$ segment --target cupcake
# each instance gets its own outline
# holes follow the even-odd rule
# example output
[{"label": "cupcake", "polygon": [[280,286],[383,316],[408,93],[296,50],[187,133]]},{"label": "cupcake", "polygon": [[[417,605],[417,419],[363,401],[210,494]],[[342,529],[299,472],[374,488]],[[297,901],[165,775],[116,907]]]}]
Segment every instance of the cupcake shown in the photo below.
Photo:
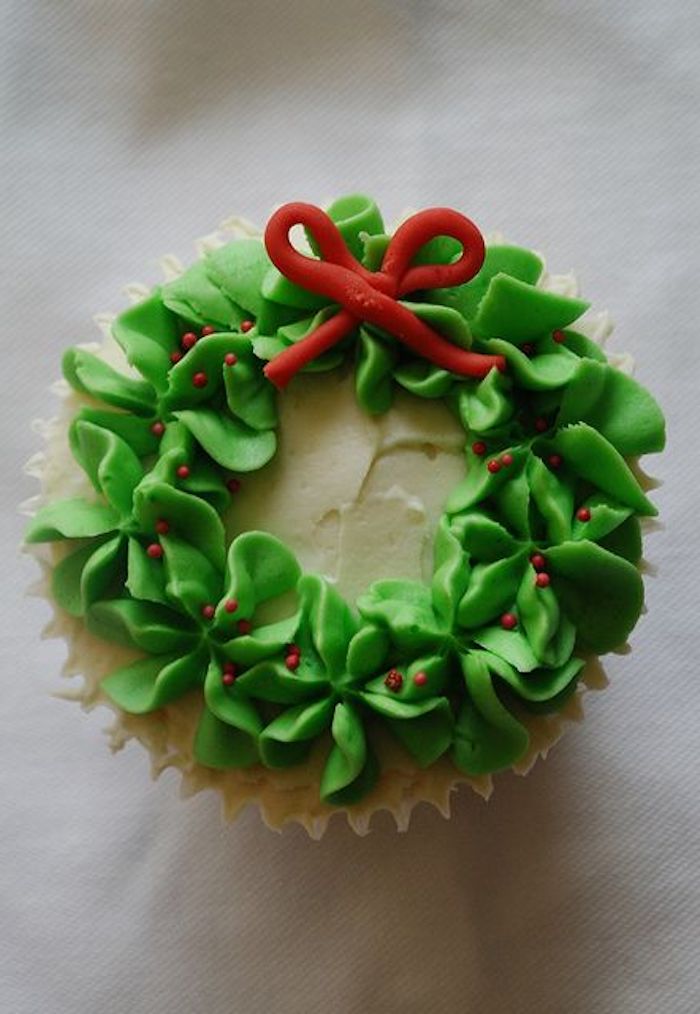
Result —
[{"label": "cupcake", "polygon": [[353,194],[323,210],[307,204],[287,204],[273,213],[262,237],[238,219],[201,244],[199,259],[187,270],[171,257],[164,261],[165,280],[151,291],[132,286],[133,304],[113,319],[101,318],[102,344],[72,348],[64,355],[60,415],[42,428],[47,447],[27,467],[43,484],[25,538],[44,568],[41,590],[56,606],[50,631],[68,641],[67,675],[82,677],[76,696],[86,708],[107,704],[115,714],[109,742],[116,750],[134,736],[149,750],[155,775],[169,766],[180,769],[184,794],[216,787],[229,819],[253,802],[271,828],[296,820],[317,837],[337,810],[361,833],[377,809],[388,809],[403,829],[416,802],[427,801],[448,814],[451,793],[464,781],[486,798],[499,770],[528,771],[580,714],[582,693],[605,683],[598,656],[624,647],[643,607],[641,526],[656,514],[638,458],[664,448],[664,418],[652,396],[629,374],[629,363],[602,350],[611,326],[578,297],[574,278],[548,275],[538,253],[497,240],[485,244],[478,227],[458,211],[438,207],[411,215],[390,235],[374,201]]}]

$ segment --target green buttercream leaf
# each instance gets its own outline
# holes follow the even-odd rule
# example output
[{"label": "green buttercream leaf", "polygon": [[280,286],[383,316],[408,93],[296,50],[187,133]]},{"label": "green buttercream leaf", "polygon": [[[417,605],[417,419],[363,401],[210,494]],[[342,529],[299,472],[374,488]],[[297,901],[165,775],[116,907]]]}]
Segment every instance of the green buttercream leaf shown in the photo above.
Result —
[{"label": "green buttercream leaf", "polygon": [[176,416],[194,436],[208,454],[223,467],[236,472],[247,472],[259,469],[271,459],[276,449],[276,436],[273,430],[260,432],[250,428],[234,418],[209,409],[200,409],[196,411],[188,410],[176,412]]},{"label": "green buttercream leaf", "polygon": [[459,603],[457,618],[459,625],[465,628],[480,627],[500,615],[512,606],[524,571],[528,564],[527,549],[521,549],[512,556],[492,563],[480,563],[473,567],[466,592]]},{"label": "green buttercream leaf", "polygon": [[[263,279],[271,264],[264,247],[262,239],[254,238],[245,238],[233,241],[217,249],[206,252],[205,257],[206,272],[211,280],[228,298],[231,302],[256,318],[261,312],[263,300],[261,292]],[[242,321],[237,319],[236,326]]]},{"label": "green buttercream leaf", "polygon": [[510,392],[510,383],[498,370],[492,369],[485,378],[477,383],[464,383],[459,386],[458,403],[460,417],[465,428],[478,433],[484,433],[503,425],[511,419],[515,408]]},{"label": "green buttercream leaf", "polygon": [[546,540],[557,543],[565,541],[571,537],[574,496],[571,485],[561,481],[547,467],[542,460],[533,455],[527,462],[527,476],[532,498],[543,520]]},{"label": "green buttercream leaf", "polygon": [[196,325],[213,325],[225,330],[237,328],[244,316],[240,307],[230,300],[217,284],[209,277],[207,261],[200,260],[187,269],[181,276],[161,287],[161,297],[164,304],[168,309]]},{"label": "green buttercream leaf", "polygon": [[518,279],[532,286],[538,281],[543,269],[543,264],[540,258],[530,250],[514,246],[502,245],[494,245],[487,247],[483,264],[478,274],[470,281],[462,285],[450,288],[430,290],[428,294],[431,301],[455,308],[463,316],[469,320],[476,316],[479,306],[487,291],[492,279],[497,275],[504,274]]},{"label": "green buttercream leaf", "polygon": [[580,317],[590,305],[586,302],[545,291],[518,279],[505,274],[499,274],[492,279],[472,324],[473,333],[485,337],[502,337],[515,344],[520,344],[554,330],[564,328]]},{"label": "green buttercream leaf", "polygon": [[[356,259],[361,260],[365,249],[365,236],[381,236],[384,232],[384,225],[380,210],[372,199],[363,194],[349,194],[341,197],[331,203],[327,210],[328,215],[336,225],[350,251]],[[307,231],[307,241],[318,256],[319,252],[312,234]]]},{"label": "green buttercream leaf", "polygon": [[154,388],[147,382],[122,375],[97,356],[85,350],[76,347],[68,349],[64,355],[62,365],[64,376],[75,390],[87,394],[116,407],[133,412],[138,415],[148,415],[152,413],[156,402],[156,394]]},{"label": "green buttercream leaf", "polygon": [[228,406],[232,414],[256,431],[272,430],[277,424],[276,392],[273,385],[268,381],[263,372],[263,364],[253,352],[250,343],[245,344],[241,342],[240,347],[232,351],[239,357],[235,366],[224,368],[224,381]]},{"label": "green buttercream leaf", "polygon": [[[233,629],[240,618],[249,619],[258,605],[270,599],[283,595],[295,587],[301,572],[295,557],[281,541],[266,532],[248,531],[235,538],[229,547],[226,572],[226,593],[217,611],[216,622],[218,630]],[[233,614],[227,613],[224,604],[226,600],[237,600],[239,609]]]},{"label": "green buttercream leaf", "polygon": [[111,674],[102,681],[101,688],[117,705],[129,714],[146,714],[166,705],[202,684],[207,657],[206,650],[200,649],[186,656],[163,655],[141,659],[122,667]]},{"label": "green buttercream leaf", "polygon": [[[256,626],[249,635],[238,635],[224,645],[227,655],[232,661],[245,666],[251,666],[282,652],[294,638],[299,625],[300,612],[287,618],[270,624]],[[216,631],[230,629],[229,615],[220,604],[216,622]]]},{"label": "green buttercream leaf", "polygon": [[360,680],[368,678],[384,666],[390,647],[390,639],[386,630],[381,627],[370,624],[366,624],[354,635],[349,643],[346,662],[347,672],[353,680]]},{"label": "green buttercream leaf", "polygon": [[125,353],[128,361],[158,392],[164,390],[167,384],[167,375],[171,366],[170,353],[179,349],[179,331],[177,317],[163,305],[160,290],[156,289],[148,298],[123,312],[117,317],[112,326],[112,334]]},{"label": "green buttercream leaf", "polygon": [[359,696],[369,708],[388,720],[390,729],[421,767],[426,767],[433,763],[448,750],[452,742],[453,728],[453,718],[447,698],[434,696],[413,702],[405,701],[387,691],[383,693],[362,692]]},{"label": "green buttercream leaf", "polygon": [[564,343],[565,347],[580,357],[594,360],[603,363],[607,363],[607,359],[605,353],[600,345],[595,341],[580,333],[567,329],[563,329],[564,337]]},{"label": "green buttercream leaf", "polygon": [[163,654],[190,648],[193,638],[193,632],[180,615],[165,606],[128,599],[119,599],[94,603],[86,613],[87,626],[96,635],[108,641],[140,649],[151,654]]},{"label": "green buttercream leaf", "polygon": [[297,285],[285,277],[275,266],[271,265],[266,272],[261,287],[262,296],[268,301],[298,310],[310,311],[319,310],[328,304],[328,298],[316,294]]},{"label": "green buttercream leaf", "polygon": [[[507,473],[508,481],[498,484],[494,484],[495,488],[492,493],[492,498],[502,521],[506,523],[519,539],[527,539],[531,536],[530,525],[531,508],[530,499],[530,487],[526,468],[517,468],[513,465],[501,471]],[[527,453],[521,460],[526,464],[528,459]]]},{"label": "green buttercream leaf", "polygon": [[314,647],[323,664],[330,681],[335,684],[342,682],[347,672],[346,662],[349,645],[359,626],[348,605],[335,589],[319,575],[307,574],[300,579],[298,586],[302,611],[309,628]]},{"label": "green buttercream leaf", "polygon": [[574,518],[572,532],[570,537],[577,541],[587,539],[593,542],[598,542],[616,529],[628,519],[632,513],[632,508],[623,506],[602,493],[594,493],[583,502],[581,506],[589,509],[591,516],[589,521],[585,522]]},{"label": "green buttercream leaf", "polygon": [[104,494],[109,503],[124,521],[131,517],[134,490],[143,477],[144,471],[134,451],[113,432],[85,421],[79,421],[76,426],[76,435],[80,446],[83,463],[90,478],[97,489]]},{"label": "green buttercream leaf", "polygon": [[314,740],[330,725],[334,710],[333,698],[325,697],[317,701],[301,703],[288,709],[266,726],[260,737],[260,750],[263,763],[270,768],[291,766],[302,761],[308,754]]},{"label": "green buttercream leaf", "polygon": [[158,480],[152,471],[138,486],[134,495],[134,513],[139,522],[142,531],[155,533],[157,521],[167,520],[169,531],[190,543],[205,556],[216,569],[223,570],[225,562],[225,535],[223,525],[217,513],[208,503],[197,497]]},{"label": "green buttercream leaf", "polygon": [[273,661],[268,659],[260,662],[241,674],[237,679],[236,686],[247,696],[255,699],[283,705],[296,704],[316,698],[320,695],[327,696],[331,689],[330,683],[326,676],[314,671],[311,667],[302,665],[293,673],[282,663]]},{"label": "green buttercream leaf", "polygon": [[429,303],[401,302],[413,313],[432,329],[452,343],[462,348],[468,349],[471,347],[472,339],[471,333],[465,320],[457,311],[445,306]]},{"label": "green buttercream leaf", "polygon": [[561,430],[552,439],[550,447],[563,457],[567,467],[622,504],[628,506],[642,516],[654,516],[658,512],[644,494],[633,474],[619,453],[606,438],[586,423],[578,423]]},{"label": "green buttercream leaf", "polygon": [[69,440],[74,457],[84,468],[76,427],[83,421],[111,431],[131,447],[137,457],[142,458],[157,452],[159,445],[159,439],[151,430],[154,417],[142,417],[115,411],[110,411],[85,407],[80,410],[74,418],[69,431]]},{"label": "green buttercream leaf", "polygon": [[82,576],[85,567],[95,551],[95,543],[91,542],[62,559],[53,569],[51,577],[52,593],[58,605],[71,615],[79,617],[83,615],[85,607],[81,587]]},{"label": "green buttercream leaf", "polygon": [[494,495],[503,487],[512,483],[526,459],[528,452],[523,448],[514,447],[509,450],[513,457],[513,462],[510,466],[501,468],[498,472],[493,473],[488,470],[488,459],[482,459],[470,453],[467,456],[467,476],[452,491],[448,497],[445,510],[449,514],[456,514],[478,505],[484,500]]},{"label": "green buttercream leaf", "polygon": [[468,561],[457,538],[450,529],[447,518],[443,515],[436,532],[434,548],[434,571],[431,586],[433,608],[437,616],[446,627],[451,628],[453,624],[457,607],[468,585],[470,577],[470,569]]},{"label": "green buttercream leaf", "polygon": [[[537,670],[524,676],[509,667],[509,675],[503,677],[530,712],[544,713],[559,710],[576,686],[585,663],[584,659],[573,657],[557,668],[547,668]],[[495,665],[493,667],[499,674],[503,675]]]},{"label": "green buttercream leaf", "polygon": [[548,567],[552,575],[552,584],[563,609],[577,629],[580,643],[599,655],[613,650],[623,644],[639,618],[643,604],[643,587],[641,578],[635,566],[620,557],[589,541],[579,541],[553,547],[547,551]]},{"label": "green buttercream leaf", "polygon": [[454,533],[472,559],[482,562],[492,562],[515,553],[517,542],[505,527],[481,511],[470,511],[451,518],[450,524]]},{"label": "green buttercream leaf", "polygon": [[259,761],[259,757],[256,738],[234,726],[220,720],[205,706],[201,714],[194,742],[194,756],[199,763],[207,767],[221,770],[251,766]]},{"label": "green buttercream leaf", "polygon": [[341,805],[351,804],[359,799],[372,788],[378,778],[378,767],[374,758],[368,749],[361,720],[356,710],[350,704],[340,703],[335,706],[331,730],[334,743],[322,775],[320,789],[320,796],[323,801],[332,805]]},{"label": "green buttercream leaf", "polygon": [[203,606],[218,604],[221,597],[224,583],[223,569],[213,564],[211,560],[185,539],[173,532],[169,532],[159,538],[164,554],[163,560],[154,560],[153,565],[164,565],[167,580],[166,585],[166,592],[169,598],[197,620],[201,619]]},{"label": "green buttercream leaf", "polygon": [[642,556],[642,538],[641,525],[638,518],[632,516],[604,537],[597,540],[602,547],[613,553],[622,557],[637,567],[640,563]]},{"label": "green buttercream leaf", "polygon": [[365,619],[390,631],[392,639],[400,649],[412,652],[428,649],[443,642],[447,632],[440,623],[433,609],[430,589],[418,582],[395,580],[388,580],[373,583],[367,592],[358,597],[357,607]]},{"label": "green buttercream leaf", "polygon": [[512,377],[518,386],[527,390],[538,391],[545,391],[559,388],[569,383],[580,364],[578,357],[563,346],[552,344],[551,350],[542,354],[536,354],[531,358],[507,340],[494,338],[481,343],[480,350],[492,354],[499,354],[504,356],[507,362],[507,376]]},{"label": "green buttercream leaf", "polygon": [[88,538],[108,533],[118,528],[119,516],[112,506],[88,502],[79,497],[48,504],[41,508],[29,524],[25,538],[28,543],[35,543],[65,539]]},{"label": "green buttercream leaf", "polygon": [[[224,358],[227,353],[234,352],[242,345],[249,347],[249,341],[228,333],[209,335],[200,339],[170,371],[168,379],[168,391],[163,401],[169,410],[195,407],[211,401],[223,389],[225,367]],[[207,378],[207,383],[200,387],[193,385],[193,376],[201,372]]]},{"label": "green buttercream leaf", "polygon": [[393,344],[370,333],[364,328],[360,328],[360,336],[357,345],[357,361],[355,371],[355,383],[357,399],[361,408],[369,414],[380,414],[386,412],[391,406],[393,399],[393,371],[398,355]]},{"label": "green buttercream leaf", "polygon": [[447,371],[439,368],[424,360],[412,360],[397,367],[394,373],[395,381],[411,393],[419,397],[432,399],[445,397],[455,381],[454,375]]},{"label": "green buttercream leaf", "polygon": [[529,741],[528,732],[513,716],[502,703],[493,687],[493,677],[483,653],[476,652],[460,657],[468,695],[457,718],[452,755],[453,762],[459,769],[470,775],[478,775],[490,773],[509,767],[525,754]]},{"label": "green buttercream leaf", "polygon": [[520,630],[505,630],[500,625],[487,627],[471,634],[471,639],[476,643],[490,652],[509,663],[522,673],[529,673],[537,668],[539,663],[527,639]]},{"label": "green buttercream leaf", "polygon": [[133,598],[164,604],[169,604],[165,588],[166,583],[164,569],[161,562],[150,558],[141,542],[135,538],[128,539],[126,588]]},{"label": "green buttercream leaf", "polygon": [[101,599],[121,592],[125,577],[125,556],[126,542],[123,536],[117,535],[98,545],[85,564],[81,577],[81,595],[84,609]]},{"label": "green buttercream leaf", "polygon": [[[521,581],[516,600],[516,608],[520,626],[528,641],[536,658],[540,664],[555,665],[560,663],[558,656],[560,650],[558,633],[563,622],[556,596],[550,587],[538,588],[532,569],[528,568]],[[565,631],[569,643],[566,658],[570,655],[573,645],[572,631]]]},{"label": "green buttercream leaf", "polygon": [[229,725],[238,729],[256,741],[263,727],[262,721],[253,703],[242,694],[236,683],[231,687],[224,685],[222,681],[222,670],[218,661],[212,659],[209,663],[204,682],[204,695],[206,707],[219,719]]},{"label": "green buttercream leaf", "polygon": [[601,433],[622,455],[629,456],[661,451],[665,443],[665,426],[663,414],[653,396],[634,379],[606,364],[584,359],[579,365],[575,375],[563,394],[558,420],[560,426],[583,421]]},{"label": "green buttercream leaf", "polygon": [[[397,701],[404,704],[421,703],[445,692],[451,674],[450,655],[444,654],[417,656],[407,666],[401,665],[400,670],[404,678],[401,686],[398,691],[388,689],[385,683],[387,669],[382,669],[380,673],[366,683],[363,690],[367,693],[384,697],[391,701]],[[415,683],[414,676],[420,672],[425,676],[425,680]],[[397,711],[394,716],[398,717]]]}]

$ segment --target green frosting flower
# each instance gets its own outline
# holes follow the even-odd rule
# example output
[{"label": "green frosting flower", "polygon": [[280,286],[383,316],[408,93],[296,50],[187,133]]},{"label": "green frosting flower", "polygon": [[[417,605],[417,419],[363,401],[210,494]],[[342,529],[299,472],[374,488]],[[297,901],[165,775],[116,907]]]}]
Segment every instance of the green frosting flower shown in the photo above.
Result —
[{"label": "green frosting flower", "polygon": [[[397,580],[375,582],[351,607],[320,575],[302,574],[290,550],[265,532],[243,532],[227,548],[220,516],[228,505],[227,473],[258,470],[276,453],[276,394],[263,372],[264,363],[336,313],[336,306],[288,281],[270,262],[261,239],[242,239],[207,253],[196,265],[117,318],[113,332],[135,373],[127,377],[82,348],[67,352],[63,371],[74,388],[97,401],[79,410],[69,432],[73,454],[92,482],[96,498],[61,501],[43,508],[29,526],[27,541],[71,540],[76,548],[53,569],[55,599],[100,637],[133,647],[142,655],[104,679],[103,690],[126,712],[141,714],[169,705],[185,693],[199,693],[203,704],[193,752],[200,764],[219,769],[258,763],[273,768],[301,764],[319,741],[328,747],[319,793],[329,805],[349,805],[369,791],[379,775],[373,740],[387,729],[421,767],[447,754],[458,769],[474,775],[509,767],[528,750],[527,713],[559,709],[576,685],[587,656],[612,650],[626,640],[643,607],[640,519],[655,514],[629,459],[664,448],[664,418],[652,397],[636,381],[610,366],[600,348],[574,327],[588,304],[541,289],[542,261],[528,250],[502,244],[489,247],[480,273],[464,285],[409,294],[405,306],[458,346],[505,357],[508,370],[478,379],[455,376],[420,359],[379,328],[363,324],[305,369],[329,371],[352,357],[358,403],[369,413],[389,412],[397,385],[416,396],[443,400],[469,434],[465,478],[450,492],[435,540],[432,583]],[[371,271],[379,270],[390,237],[372,200],[351,194],[328,209],[350,250]],[[426,244],[416,261],[447,264],[460,253],[457,242],[444,236]],[[297,603],[285,620],[265,622],[264,603],[291,595]]]}]

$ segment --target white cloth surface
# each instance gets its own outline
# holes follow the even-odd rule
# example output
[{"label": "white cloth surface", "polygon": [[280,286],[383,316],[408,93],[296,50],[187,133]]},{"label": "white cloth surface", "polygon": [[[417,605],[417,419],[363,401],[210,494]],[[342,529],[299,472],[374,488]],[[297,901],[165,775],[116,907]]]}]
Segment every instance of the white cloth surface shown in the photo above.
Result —
[{"label": "white cloth surface", "polygon": [[[2,6],[2,268],[4,594],[0,712],[0,1009],[11,1014],[190,1014],[479,1012],[483,1014],[694,1014],[700,1009],[700,861],[698,626],[694,589],[700,570],[693,495],[698,487],[698,132],[700,15],[692,0],[353,1],[259,0],[7,0]],[[123,307],[122,286],[158,278],[157,257],[170,250],[190,260],[193,240],[236,211],[260,223],[276,201],[314,200],[361,188],[375,194],[390,220],[406,206],[453,204],[490,229],[542,250],[554,272],[575,268],[594,307],[610,309],[617,325],[612,348],[633,353],[639,379],[653,389],[669,415],[669,451],[646,464],[665,484],[655,496],[666,529],[648,539],[646,555],[661,571],[647,586],[649,611],[632,637],[633,654],[609,659],[610,689],[588,700],[587,717],[527,779],[501,776],[488,806],[464,789],[449,822],[422,806],[404,836],[382,815],[362,840],[337,818],[319,844],[297,827],[270,833],[253,810],[224,827],[213,795],[180,802],[173,772],[152,784],[146,754],[136,743],[112,758],[101,733],[109,718],[54,699],[65,648],[37,636],[50,613],[45,603],[22,597],[37,567],[16,553],[24,525],[15,504],[36,491],[21,465],[41,444],[28,425],[55,410],[46,386],[58,376],[63,348],[96,337],[92,313]]]}]

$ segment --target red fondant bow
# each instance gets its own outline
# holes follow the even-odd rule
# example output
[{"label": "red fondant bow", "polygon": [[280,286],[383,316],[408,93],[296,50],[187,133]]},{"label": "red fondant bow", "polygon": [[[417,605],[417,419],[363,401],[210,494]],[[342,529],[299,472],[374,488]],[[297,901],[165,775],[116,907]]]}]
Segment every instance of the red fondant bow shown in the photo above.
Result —
[{"label": "red fondant bow", "polygon": [[[264,373],[279,388],[285,387],[297,371],[337,343],[362,321],[378,326],[439,367],[461,375],[484,377],[493,367],[504,370],[504,357],[470,352],[448,342],[398,300],[410,292],[459,285],[474,277],[482,266],[485,252],[483,239],[477,227],[462,214],[447,208],[428,209],[415,214],[398,228],[388,245],[379,271],[371,272],[361,265],[349,251],[338,228],[326,213],[314,205],[293,201],[272,214],[265,232],[265,245],[271,260],[285,277],[307,290],[326,297],[343,308],[302,339],[287,348],[266,365]],[[439,236],[449,236],[459,241],[463,248],[461,258],[450,264],[411,265],[413,260],[425,243]],[[289,231],[297,224],[303,225],[313,238],[322,260],[300,254],[289,241]]]}]

